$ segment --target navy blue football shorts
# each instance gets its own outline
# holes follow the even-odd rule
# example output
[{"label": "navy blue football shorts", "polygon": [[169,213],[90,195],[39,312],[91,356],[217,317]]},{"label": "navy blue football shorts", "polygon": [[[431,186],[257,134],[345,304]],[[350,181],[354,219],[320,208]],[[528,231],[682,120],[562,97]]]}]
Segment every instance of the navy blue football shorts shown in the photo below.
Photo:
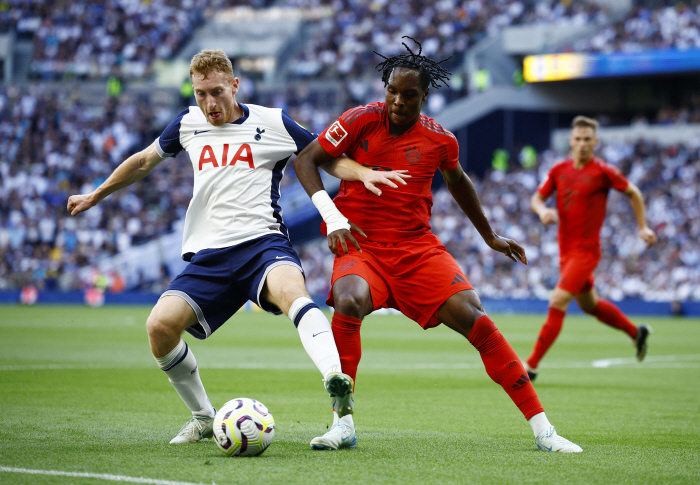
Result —
[{"label": "navy blue football shorts", "polygon": [[275,234],[267,235],[227,248],[205,249],[194,254],[182,273],[173,280],[161,297],[171,295],[182,297],[192,308],[199,322],[186,330],[197,339],[204,340],[220,327],[250,299],[264,310],[278,316],[282,311],[268,303],[262,304],[260,297],[267,275],[274,267],[282,265],[293,265],[303,272],[299,258],[287,237]]}]

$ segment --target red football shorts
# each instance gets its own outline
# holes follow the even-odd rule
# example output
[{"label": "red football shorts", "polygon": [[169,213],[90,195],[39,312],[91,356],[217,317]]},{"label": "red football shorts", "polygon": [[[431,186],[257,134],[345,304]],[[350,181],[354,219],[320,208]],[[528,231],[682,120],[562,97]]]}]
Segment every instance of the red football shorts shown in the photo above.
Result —
[{"label": "red football shorts", "polygon": [[600,260],[598,255],[587,252],[576,252],[560,257],[560,278],[556,286],[575,295],[589,292],[593,289],[594,279],[594,272]]},{"label": "red football shorts", "polygon": [[330,292],[327,301],[327,305],[334,306],[332,287],[339,278],[348,275],[358,275],[368,282],[370,289],[374,310],[382,308],[394,308],[418,323],[425,329],[434,327],[440,324],[437,315],[439,307],[451,296],[459,291],[474,289],[454,259],[434,234],[429,233],[414,239],[397,243],[381,243],[359,240],[363,252],[358,252],[352,245],[348,243],[349,254],[335,258]]}]

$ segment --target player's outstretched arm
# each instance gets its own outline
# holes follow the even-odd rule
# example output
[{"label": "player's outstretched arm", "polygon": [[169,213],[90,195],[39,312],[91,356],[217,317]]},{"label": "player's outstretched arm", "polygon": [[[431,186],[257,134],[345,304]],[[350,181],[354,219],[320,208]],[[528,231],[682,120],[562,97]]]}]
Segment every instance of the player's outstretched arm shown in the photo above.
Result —
[{"label": "player's outstretched arm", "polygon": [[460,207],[470,220],[487,244],[493,249],[504,254],[515,262],[521,262],[527,265],[527,260],[524,249],[514,240],[502,237],[495,233],[485,215],[474,186],[471,180],[459,165],[455,170],[441,171],[448,188]]},{"label": "player's outstretched arm", "polygon": [[543,224],[554,224],[558,223],[558,214],[556,210],[552,208],[547,207],[545,203],[545,199],[539,192],[535,192],[531,199],[531,208],[534,213],[537,214]]},{"label": "player's outstretched arm", "polygon": [[648,227],[645,215],[645,210],[643,197],[638,187],[634,184],[630,182],[624,193],[629,199],[634,212],[639,231],[639,235],[648,245],[652,245],[657,242],[657,237],[654,231]]},{"label": "player's outstretched arm", "polygon": [[352,159],[347,157],[339,157],[321,166],[324,171],[337,178],[348,181],[361,181],[369,191],[380,197],[383,191],[376,185],[386,185],[393,188],[398,188],[397,184],[406,185],[407,183],[404,179],[412,177],[407,174],[408,170],[386,171],[375,170],[362,166]]},{"label": "player's outstretched arm", "polygon": [[94,206],[110,194],[139,180],[149,174],[154,167],[164,160],[156,151],[155,142],[147,148],[137,153],[132,155],[119,165],[109,177],[97,188],[91,194],[80,194],[70,196],[67,203],[67,210],[74,216],[89,209]]},{"label": "player's outstretched arm", "polygon": [[294,162],[294,169],[297,177],[321,215],[327,227],[327,234],[329,249],[337,256],[341,256],[340,252],[348,254],[347,244],[346,240],[350,240],[357,250],[361,251],[360,245],[351,233],[351,229],[366,238],[365,232],[353,223],[347,220],[337,208],[326,191],[318,171],[319,167],[332,161],[333,157],[329,155],[316,139],[310,143],[299,153]]}]

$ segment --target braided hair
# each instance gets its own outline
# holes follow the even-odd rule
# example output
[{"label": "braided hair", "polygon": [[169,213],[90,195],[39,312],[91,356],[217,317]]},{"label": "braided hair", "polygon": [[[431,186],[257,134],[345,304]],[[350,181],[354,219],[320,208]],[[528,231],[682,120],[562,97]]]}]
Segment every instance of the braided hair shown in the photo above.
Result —
[{"label": "braided hair", "polygon": [[412,40],[418,45],[419,51],[416,55],[403,41],[404,47],[408,50],[409,54],[398,55],[390,57],[387,57],[375,51],[372,51],[381,57],[385,60],[374,67],[382,73],[382,80],[387,87],[389,79],[394,68],[399,67],[404,67],[418,71],[420,76],[421,87],[425,89],[432,86],[438,90],[442,85],[449,86],[447,82],[451,73],[439,65],[451,58],[451,56],[437,62],[421,55],[422,51],[422,45],[410,36],[403,36],[402,39],[407,38]]}]

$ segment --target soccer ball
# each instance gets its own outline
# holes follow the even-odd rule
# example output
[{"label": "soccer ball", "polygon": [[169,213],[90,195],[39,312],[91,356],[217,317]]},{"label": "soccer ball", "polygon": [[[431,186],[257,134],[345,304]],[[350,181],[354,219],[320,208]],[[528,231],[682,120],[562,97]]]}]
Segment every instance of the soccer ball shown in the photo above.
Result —
[{"label": "soccer ball", "polygon": [[236,398],[224,404],[215,416],[213,426],[214,438],[219,448],[228,456],[257,456],[263,453],[270,445],[274,437],[275,431],[274,419],[265,405],[253,399],[245,398]]}]

